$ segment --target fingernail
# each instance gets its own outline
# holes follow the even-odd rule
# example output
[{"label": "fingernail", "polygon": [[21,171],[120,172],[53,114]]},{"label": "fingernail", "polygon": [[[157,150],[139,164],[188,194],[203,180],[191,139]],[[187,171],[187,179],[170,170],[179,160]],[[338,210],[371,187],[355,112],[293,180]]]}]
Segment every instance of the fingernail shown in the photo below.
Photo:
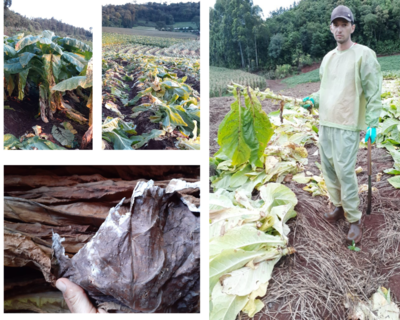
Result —
[{"label": "fingernail", "polygon": [[63,281],[59,280],[56,283],[56,287],[62,292],[64,293],[65,289],[66,291],[66,286]]}]

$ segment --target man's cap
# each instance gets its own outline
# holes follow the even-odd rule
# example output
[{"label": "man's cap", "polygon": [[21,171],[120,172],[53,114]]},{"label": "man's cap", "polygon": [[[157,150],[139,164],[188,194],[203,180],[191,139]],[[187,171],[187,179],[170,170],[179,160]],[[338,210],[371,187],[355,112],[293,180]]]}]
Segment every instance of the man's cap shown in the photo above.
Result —
[{"label": "man's cap", "polygon": [[352,13],[350,9],[347,7],[343,5],[339,5],[332,11],[331,18],[331,24],[335,19],[340,18],[342,18],[347,20],[347,21],[355,23],[354,22],[354,18]]}]

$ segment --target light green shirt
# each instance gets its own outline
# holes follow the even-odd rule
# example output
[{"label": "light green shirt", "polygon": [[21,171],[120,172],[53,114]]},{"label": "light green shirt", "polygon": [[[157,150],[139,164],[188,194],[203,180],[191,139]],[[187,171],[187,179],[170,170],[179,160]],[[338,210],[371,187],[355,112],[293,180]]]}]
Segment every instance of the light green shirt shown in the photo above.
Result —
[{"label": "light green shirt", "polygon": [[355,44],[347,50],[340,51],[336,48],[325,55],[320,67],[319,73],[321,81],[320,90],[310,96],[315,99],[315,107],[319,108],[320,120],[320,125],[355,131],[365,130],[368,127],[378,127],[379,117],[382,107],[381,97],[382,79],[382,75],[380,65],[377,60],[375,52],[366,46],[358,44]]}]

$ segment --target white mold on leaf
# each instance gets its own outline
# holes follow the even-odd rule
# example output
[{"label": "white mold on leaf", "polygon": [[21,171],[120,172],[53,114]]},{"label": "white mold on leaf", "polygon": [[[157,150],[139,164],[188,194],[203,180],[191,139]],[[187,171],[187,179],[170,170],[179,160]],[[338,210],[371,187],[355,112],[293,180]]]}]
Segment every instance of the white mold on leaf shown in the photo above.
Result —
[{"label": "white mold on leaf", "polygon": [[200,181],[193,183],[189,183],[183,180],[179,179],[172,179],[166,188],[166,193],[170,193],[184,189],[191,188],[199,188],[200,190]]}]

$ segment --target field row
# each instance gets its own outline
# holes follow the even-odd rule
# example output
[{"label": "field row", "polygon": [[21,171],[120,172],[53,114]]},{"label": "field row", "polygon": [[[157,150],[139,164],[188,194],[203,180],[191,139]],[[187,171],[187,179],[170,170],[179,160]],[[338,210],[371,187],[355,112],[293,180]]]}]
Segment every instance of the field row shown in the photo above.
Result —
[{"label": "field row", "polygon": [[118,52],[106,49],[103,54],[103,148],[121,149],[128,150],[143,148],[149,148],[156,144],[157,148],[190,149],[199,149],[200,135],[200,96],[197,90],[200,66],[198,61],[182,58],[173,58],[132,53],[130,48],[126,47]]},{"label": "field row", "polygon": [[228,94],[227,85],[232,82],[246,86],[249,86],[253,88],[258,88],[261,90],[265,89],[267,84],[265,78],[257,75],[240,70],[235,70],[223,68],[215,67],[210,67],[210,97],[220,97]]},{"label": "field row", "polygon": [[169,47],[176,44],[188,41],[191,41],[188,39],[166,38],[149,36],[134,35],[111,33],[103,33],[102,40],[103,46],[123,44],[137,44],[153,46],[164,48]]},{"label": "field row", "polygon": [[133,45],[122,45],[112,46],[109,50],[107,46],[105,51],[112,50],[116,53],[130,54],[139,55],[143,54],[146,55],[151,55],[171,57],[190,57],[198,59],[200,56],[200,45],[199,41],[188,41],[183,43],[179,43],[167,48],[163,48],[155,46],[143,45],[139,44]]}]

